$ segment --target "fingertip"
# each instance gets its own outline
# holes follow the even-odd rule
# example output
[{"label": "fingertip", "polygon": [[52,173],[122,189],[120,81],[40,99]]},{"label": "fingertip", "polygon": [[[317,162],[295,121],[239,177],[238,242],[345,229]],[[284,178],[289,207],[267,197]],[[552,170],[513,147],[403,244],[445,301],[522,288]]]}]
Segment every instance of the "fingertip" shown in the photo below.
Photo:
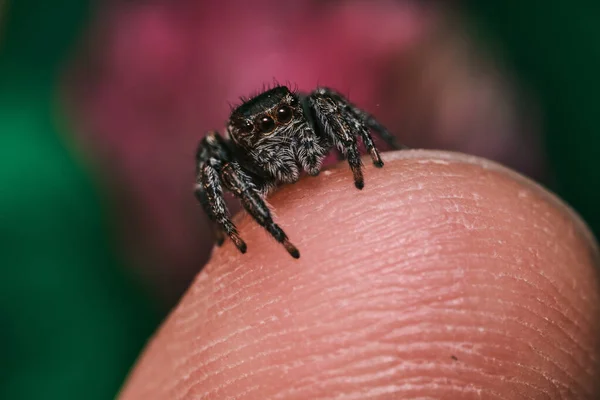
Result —
[{"label": "fingertip", "polygon": [[597,247],[587,239],[577,220],[540,188],[484,161],[445,153],[409,151],[407,155],[385,154],[386,169],[364,168],[369,190],[357,196],[346,164],[331,169],[317,179],[303,180],[276,193],[269,201],[277,211],[277,219],[304,255],[295,262],[249,217],[242,217],[237,225],[253,250],[241,257],[232,246],[224,246],[214,256],[163,328],[133,373],[123,399],[183,397],[316,398],[384,392],[392,398],[460,398],[467,392],[480,397],[510,398],[516,393],[528,398],[557,398],[566,393],[575,398],[596,398],[598,394],[600,313]]}]

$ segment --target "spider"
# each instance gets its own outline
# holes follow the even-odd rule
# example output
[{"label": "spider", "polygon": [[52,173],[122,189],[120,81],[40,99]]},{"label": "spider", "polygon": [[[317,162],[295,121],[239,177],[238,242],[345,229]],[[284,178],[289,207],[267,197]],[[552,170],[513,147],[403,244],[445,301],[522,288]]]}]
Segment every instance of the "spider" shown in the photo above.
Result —
[{"label": "spider", "polygon": [[259,94],[232,110],[224,136],[212,130],[200,141],[196,156],[196,177],[195,196],[210,219],[218,247],[222,245],[227,235],[241,253],[245,253],[247,248],[231,218],[224,199],[224,190],[230,191],[239,199],[245,210],[281,244],[293,258],[299,258],[300,254],[283,230],[275,223],[264,198],[281,184],[291,184],[298,181],[303,170],[313,177],[319,174],[323,160],[332,149],[337,149],[339,159],[346,159],[353,174],[355,187],[361,190],[364,186],[362,166],[358,145],[358,136],[362,139],[375,167],[381,168],[384,164],[370,134],[370,130],[376,131],[392,148],[402,148],[384,126],[368,113],[356,107],[338,92],[328,88],[319,88],[308,94],[302,94],[279,85]]}]

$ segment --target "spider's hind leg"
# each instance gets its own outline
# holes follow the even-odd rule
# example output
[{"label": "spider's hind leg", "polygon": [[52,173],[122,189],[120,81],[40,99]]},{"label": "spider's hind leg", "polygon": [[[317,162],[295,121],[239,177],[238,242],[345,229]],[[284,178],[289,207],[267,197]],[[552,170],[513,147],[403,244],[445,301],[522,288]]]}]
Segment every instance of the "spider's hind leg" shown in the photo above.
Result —
[{"label": "spider's hind leg", "polygon": [[370,132],[371,129],[379,134],[379,136],[393,149],[398,149],[402,148],[393,135],[380,123],[371,115],[352,104],[344,97],[336,93],[335,97],[343,112],[341,112],[342,117],[346,119],[347,123],[352,125],[359,132],[363,142],[371,158],[374,165],[378,168],[382,168],[384,164]]},{"label": "spider's hind leg", "polygon": [[364,111],[353,106],[353,112],[362,118],[367,126],[378,134],[380,138],[394,150],[398,150],[409,149],[409,147],[398,142],[395,136],[392,135],[385,126],[384,126],[376,119],[371,115]]}]

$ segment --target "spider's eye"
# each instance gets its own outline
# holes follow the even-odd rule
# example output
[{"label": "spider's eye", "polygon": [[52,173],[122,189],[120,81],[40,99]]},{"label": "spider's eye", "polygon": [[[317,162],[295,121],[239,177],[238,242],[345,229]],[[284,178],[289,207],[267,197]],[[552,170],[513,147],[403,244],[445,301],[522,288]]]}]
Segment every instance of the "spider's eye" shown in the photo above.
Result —
[{"label": "spider's eye", "polygon": [[292,97],[292,100],[290,102],[290,106],[295,107],[298,103],[298,99],[296,97]]},{"label": "spider's eye", "polygon": [[262,116],[264,117],[259,118],[259,128],[262,133],[268,133],[272,131],[275,127],[275,123],[273,119],[271,117],[267,116]]},{"label": "spider's eye", "polygon": [[284,105],[280,107],[277,111],[277,120],[281,123],[286,123],[290,121],[292,119],[293,113],[292,109],[289,107]]},{"label": "spider's eye", "polygon": [[252,122],[250,121],[244,121],[239,128],[242,133],[251,133],[254,128],[254,126]]}]

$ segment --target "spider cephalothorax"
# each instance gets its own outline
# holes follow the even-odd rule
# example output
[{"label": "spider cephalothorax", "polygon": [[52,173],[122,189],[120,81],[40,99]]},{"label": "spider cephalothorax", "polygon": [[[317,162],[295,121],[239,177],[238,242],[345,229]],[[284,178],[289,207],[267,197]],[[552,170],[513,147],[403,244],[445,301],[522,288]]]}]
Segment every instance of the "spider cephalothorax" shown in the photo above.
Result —
[{"label": "spider cephalothorax", "polygon": [[383,164],[369,131],[374,130],[392,147],[399,148],[390,133],[370,115],[352,104],[340,94],[328,88],[319,88],[309,94],[302,94],[291,91],[285,86],[276,86],[246,101],[232,111],[225,136],[211,131],[200,143],[196,156],[196,196],[212,222],[220,246],[223,242],[226,234],[242,253],[246,253],[246,245],[239,235],[232,221],[223,197],[223,189],[230,191],[240,200],[246,211],[278,241],[283,244],[289,253],[295,258],[299,258],[299,252],[283,231],[273,220],[263,197],[279,185],[298,181],[303,170],[314,177],[319,173],[323,159],[334,148],[347,160],[353,173],[355,186],[362,190],[364,183],[358,141],[360,136],[375,166],[381,168]]}]

